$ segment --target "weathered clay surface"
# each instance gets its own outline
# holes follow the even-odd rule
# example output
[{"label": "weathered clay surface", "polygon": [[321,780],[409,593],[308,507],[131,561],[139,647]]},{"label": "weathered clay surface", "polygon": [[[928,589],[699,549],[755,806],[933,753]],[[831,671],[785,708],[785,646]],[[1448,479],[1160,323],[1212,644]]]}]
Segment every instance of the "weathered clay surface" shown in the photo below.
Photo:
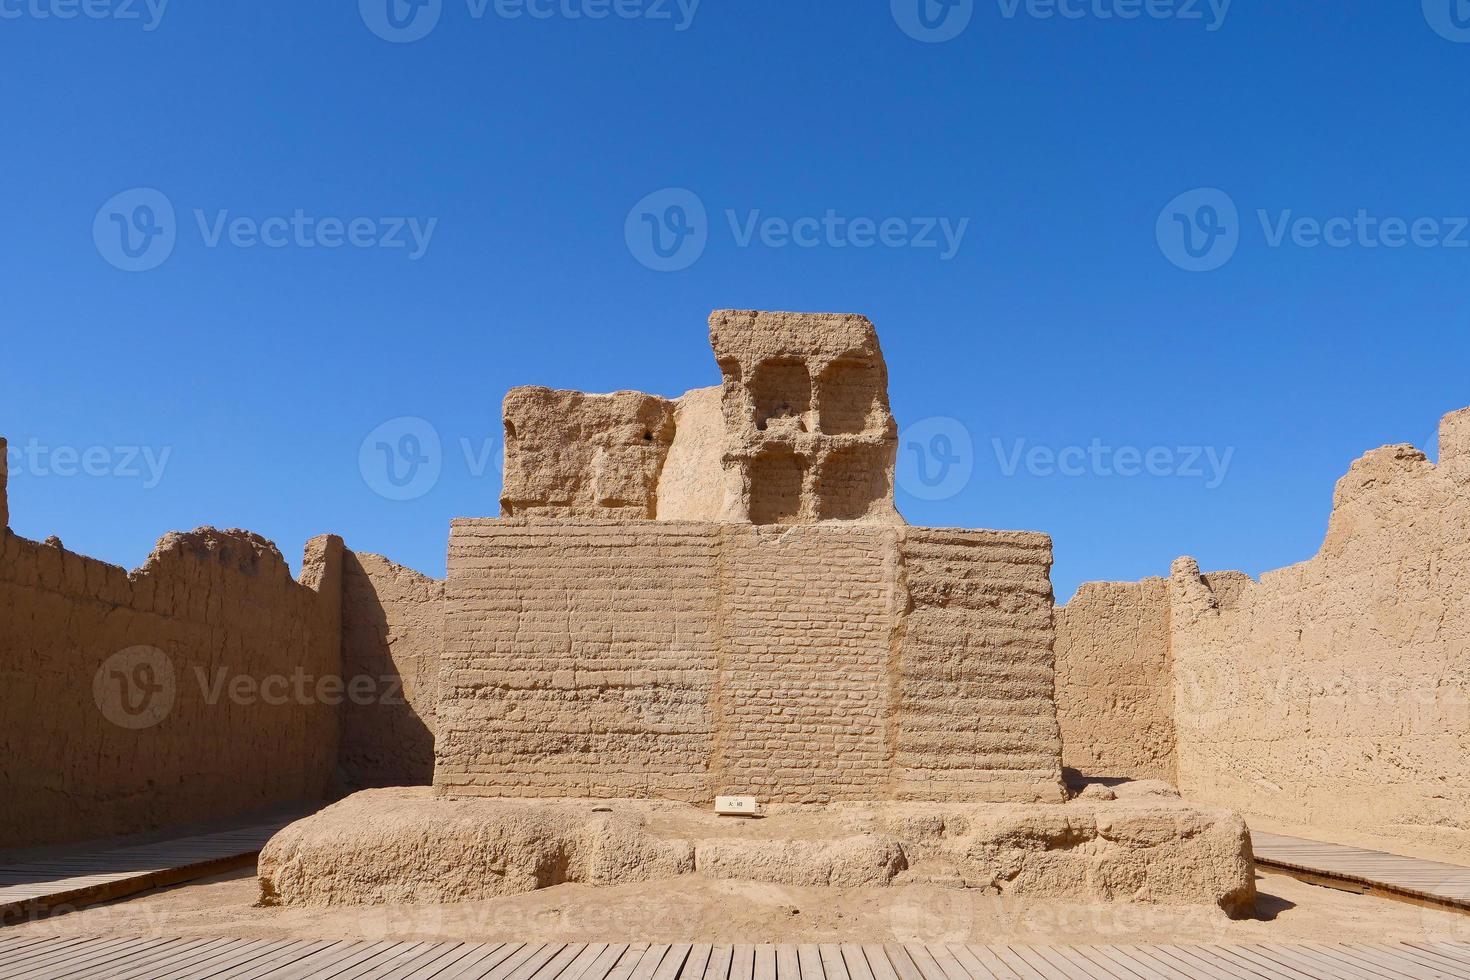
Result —
[{"label": "weathered clay surface", "polygon": [[436,784],[444,793],[521,797],[645,797],[701,802],[726,793],[784,802],[891,799],[1061,801],[1060,743],[1053,700],[1050,541],[1044,534],[935,530],[841,524],[772,528],[719,523],[540,520],[458,520],[451,529],[444,666],[438,714]]},{"label": "weathered clay surface", "polygon": [[1068,604],[1056,609],[1056,637],[1057,703],[1065,766],[1087,776],[1176,779],[1173,689],[1168,637],[1170,604],[1168,580],[1154,578],[1135,583],[1085,583]]},{"label": "weathered clay surface", "polygon": [[350,694],[343,702],[337,778],[339,785],[349,789],[401,785],[428,785],[432,780],[440,663],[443,644],[444,584],[374,554],[345,552],[342,581],[342,667]]},{"label": "weathered clay surface", "polygon": [[1170,794],[1125,795],[1116,801],[1079,800],[1065,805],[971,804],[836,804],[829,806],[778,806],[764,819],[721,818],[688,805],[639,801],[522,801],[430,798],[420,789],[363,792],[284,830],[267,844],[259,863],[262,894],[268,901],[307,906],[462,901],[513,894],[564,882],[615,884],[694,874],[747,881],[843,887],[927,883],[1021,897],[1216,905],[1232,915],[1246,915],[1254,906],[1254,871],[1248,833],[1241,819],[1226,811],[1186,805]]},{"label": "weathered clay surface", "polygon": [[857,315],[717,311],[710,316],[710,340],[724,380],[719,389],[696,389],[675,400],[634,392],[597,395],[535,387],[514,388],[504,402],[506,444],[501,516],[725,521],[784,525],[834,521],[903,524],[892,499],[898,429],[889,409],[886,367],[873,324]]},{"label": "weathered clay surface", "polygon": [[666,398],[630,391],[602,395],[535,387],[512,388],[504,400],[505,468],[500,510],[504,516],[653,518],[655,514],[659,476],[674,437],[675,404]]},{"label": "weathered clay surface", "polygon": [[299,676],[314,692],[316,680],[340,675],[340,586],[342,541],[332,536],[309,541],[300,583],[272,543],[245,531],[202,528],[164,535],[147,561],[134,573],[0,530],[0,689],[5,707],[0,743],[0,848],[120,834],[232,815],[325,793],[335,760],[338,737],[336,704],[318,697],[292,697]]},{"label": "weathered clay surface", "polygon": [[[1117,609],[1101,603],[1087,586],[1060,618],[1063,725],[1081,745],[1064,750],[1074,766],[1096,758],[1110,776],[1150,773],[1150,754],[1167,755],[1167,728],[1138,726],[1145,715],[1124,713],[1088,693],[1098,679],[1085,654],[1096,651],[1104,670],[1156,679],[1153,703],[1174,702],[1178,783],[1188,798],[1234,808],[1283,830],[1458,860],[1470,859],[1470,638],[1470,413],[1469,409],[1448,415],[1441,424],[1439,465],[1409,445],[1383,447],[1361,457],[1337,485],[1326,540],[1315,558],[1263,575],[1258,583],[1238,572],[1201,574],[1192,558],[1175,562],[1169,582],[1167,644],[1154,627],[1129,632],[1127,601]],[[1152,598],[1131,605],[1141,619],[1157,622],[1157,606]],[[1172,661],[1166,686],[1151,665]],[[1158,738],[1145,753],[1132,744],[1141,736]],[[1153,596],[1152,579],[1137,587]]]}]

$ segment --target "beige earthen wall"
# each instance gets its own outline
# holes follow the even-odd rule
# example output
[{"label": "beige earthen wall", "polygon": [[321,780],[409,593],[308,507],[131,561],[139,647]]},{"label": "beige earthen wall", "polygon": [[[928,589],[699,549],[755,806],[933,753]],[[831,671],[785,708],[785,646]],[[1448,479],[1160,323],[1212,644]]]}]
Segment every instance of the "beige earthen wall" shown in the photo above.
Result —
[{"label": "beige earthen wall", "polygon": [[1043,535],[843,525],[772,527],[710,523],[460,519],[452,527],[435,786],[445,795],[643,797],[702,802],[719,793],[750,793],[768,801],[931,799],[1060,800],[1060,747],[1052,698],[1050,541]]},{"label": "beige earthen wall", "polygon": [[1084,584],[1069,603],[1056,609],[1057,706],[1062,738],[1064,765],[1084,777],[1176,780],[1174,700],[1169,634],[1169,588],[1167,579],[1152,578],[1132,583],[1094,582]]},{"label": "beige earthen wall", "polygon": [[272,544],[246,532],[203,530],[165,535],[145,565],[132,572],[0,531],[0,848],[119,834],[226,817],[284,802],[321,797],[329,783],[337,749],[337,707],[317,697],[315,681],[339,675],[341,539],[325,536],[309,542],[301,583]]},{"label": "beige earthen wall", "polygon": [[375,555],[349,551],[344,555],[342,599],[342,654],[344,674],[363,696],[349,696],[343,706],[337,780],[342,789],[431,784],[434,764],[434,744],[444,612],[444,583]]},{"label": "beige earthen wall", "polygon": [[1470,861],[1470,410],[1448,417],[1441,431],[1441,464],[1436,466],[1410,446],[1389,446],[1364,455],[1338,484],[1326,540],[1317,557],[1251,581],[1243,576],[1201,578],[1192,560],[1177,561],[1171,582],[1180,787],[1188,798],[1224,805],[1283,829],[1403,850],[1415,848]]}]

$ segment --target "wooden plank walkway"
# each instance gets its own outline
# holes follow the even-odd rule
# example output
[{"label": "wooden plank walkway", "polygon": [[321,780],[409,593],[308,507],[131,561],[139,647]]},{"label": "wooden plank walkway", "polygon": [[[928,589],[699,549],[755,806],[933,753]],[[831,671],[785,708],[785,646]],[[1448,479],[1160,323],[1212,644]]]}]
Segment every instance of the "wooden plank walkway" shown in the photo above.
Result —
[{"label": "wooden plank walkway", "polygon": [[0,861],[0,922],[36,915],[61,906],[79,906],[113,899],[157,887],[207,876],[252,864],[267,840],[288,823],[302,815],[300,810],[259,817],[247,825],[212,833],[128,846],[90,846],[83,844],[52,857],[20,861]]},{"label": "wooden plank walkway", "polygon": [[1373,945],[1350,944],[1062,945],[861,944],[743,945],[612,943],[501,943],[140,939],[6,938],[0,932],[0,975],[9,980],[382,980],[998,980],[1171,980],[1200,977],[1221,980],[1335,980],[1346,977],[1358,980],[1470,980],[1470,943],[1421,942]]},{"label": "wooden plank walkway", "polygon": [[1360,886],[1357,890],[1382,894],[1388,897],[1406,897],[1422,902],[1470,912],[1470,868],[1342,845],[1256,831],[1251,831],[1256,862],[1320,884],[1349,883]]}]

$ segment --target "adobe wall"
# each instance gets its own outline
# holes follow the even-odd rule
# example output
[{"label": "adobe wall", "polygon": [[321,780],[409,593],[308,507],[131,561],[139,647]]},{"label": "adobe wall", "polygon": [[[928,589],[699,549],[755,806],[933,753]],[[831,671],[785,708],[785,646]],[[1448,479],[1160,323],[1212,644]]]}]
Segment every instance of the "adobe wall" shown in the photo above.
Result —
[{"label": "adobe wall", "polygon": [[[1337,485],[1327,535],[1318,555],[1305,562],[1264,574],[1258,583],[1238,572],[1201,573],[1192,558],[1176,561],[1170,579],[1128,583],[1088,583],[1057,617],[1058,700],[1066,764],[1090,776],[1157,776],[1173,751],[1178,785],[1188,799],[1235,808],[1263,828],[1454,860],[1470,860],[1470,598],[1470,415],[1470,408],[1444,418],[1438,466],[1410,445],[1384,447],[1365,454]],[[1172,701],[1172,726],[1163,709]]]},{"label": "adobe wall", "polygon": [[336,706],[296,695],[298,675],[307,681],[340,674],[339,597],[342,543],[332,536],[309,542],[301,582],[296,582],[275,546],[247,532],[206,529],[166,535],[144,565],[133,573],[6,531],[0,532],[0,685],[6,714],[0,734],[0,848],[119,834],[230,816],[288,801],[322,796],[330,779],[337,748]]},{"label": "adobe wall", "polygon": [[432,783],[434,743],[444,611],[444,584],[375,554],[347,551],[344,556],[342,583],[342,668],[346,677],[363,679],[363,690],[374,692],[372,697],[349,697],[343,705],[337,779],[342,790]]},{"label": "adobe wall", "polygon": [[1062,736],[1064,766],[1086,777],[1176,780],[1174,700],[1170,644],[1169,585],[1167,579],[1151,578],[1135,583],[1091,582],[1083,585],[1069,603],[1056,609],[1057,710]]},{"label": "adobe wall", "polygon": [[647,797],[703,802],[720,793],[754,794],[769,802],[888,799],[1060,800],[1060,748],[1051,693],[1050,541],[1043,535],[839,525],[778,527],[690,522],[513,520],[457,520],[452,525],[435,787],[449,795]]},{"label": "adobe wall", "polygon": [[1188,798],[1221,804],[1290,827],[1304,827],[1470,859],[1470,518],[1470,409],[1447,417],[1441,429],[1441,464],[1436,466],[1410,446],[1388,446],[1359,458],[1338,485],[1326,540],[1317,557],[1267,574],[1257,584],[1242,576],[1202,578],[1191,559],[1176,562],[1171,583],[1180,788]]}]

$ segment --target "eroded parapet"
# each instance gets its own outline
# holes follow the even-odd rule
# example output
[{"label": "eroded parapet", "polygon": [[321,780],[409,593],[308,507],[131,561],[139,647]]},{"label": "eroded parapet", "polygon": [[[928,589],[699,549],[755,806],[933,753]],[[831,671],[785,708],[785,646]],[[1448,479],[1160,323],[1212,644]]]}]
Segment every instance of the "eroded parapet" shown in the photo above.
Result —
[{"label": "eroded parapet", "polygon": [[892,499],[898,428],[889,408],[887,372],[876,331],[868,318],[847,314],[807,314],[725,310],[710,315],[710,340],[723,377],[722,405],[726,428],[724,520],[762,524],[800,524],[831,520],[902,523]]},{"label": "eroded parapet", "polygon": [[778,525],[837,521],[902,525],[893,501],[897,428],[889,408],[886,367],[873,323],[858,315],[716,311],[710,318],[710,338],[724,381],[719,388],[696,389],[675,400],[629,391],[600,395],[535,387],[513,389],[505,400],[505,478],[500,510],[503,517],[699,520]]},{"label": "eroded parapet", "polygon": [[537,387],[512,388],[504,401],[505,470],[500,512],[507,517],[608,517],[639,520],[654,518],[656,511],[658,479],[675,434],[675,402],[657,396],[631,391],[602,395]]}]

